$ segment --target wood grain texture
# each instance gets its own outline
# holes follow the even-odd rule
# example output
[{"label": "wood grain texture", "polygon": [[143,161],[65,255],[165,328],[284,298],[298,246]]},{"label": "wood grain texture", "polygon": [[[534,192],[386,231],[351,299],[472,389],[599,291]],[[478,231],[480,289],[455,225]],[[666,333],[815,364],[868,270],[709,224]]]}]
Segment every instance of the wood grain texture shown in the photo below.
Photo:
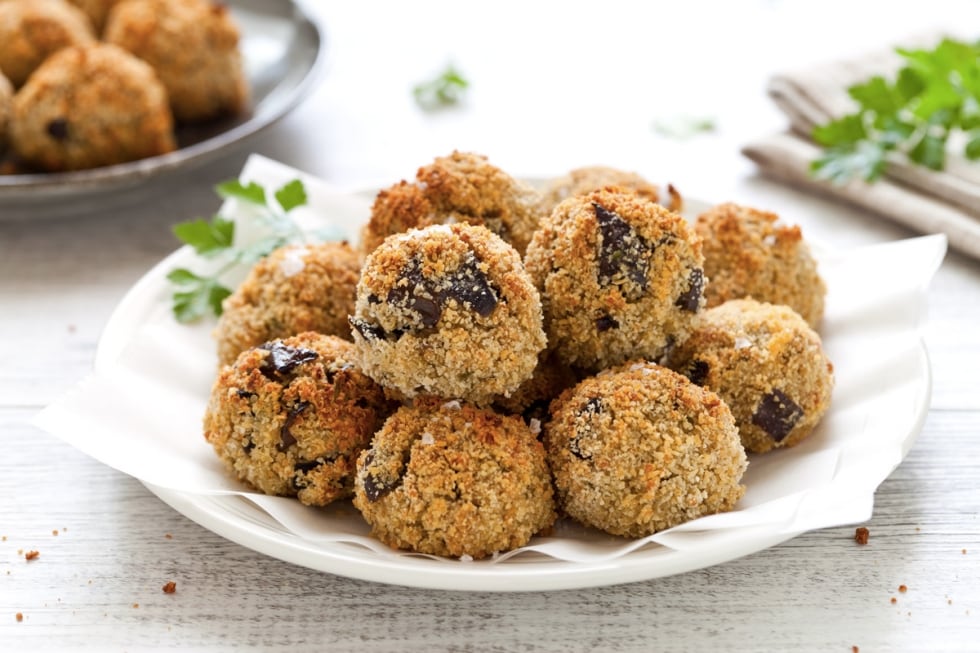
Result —
[{"label": "wood grain texture", "polygon": [[[925,335],[933,370],[933,406],[911,454],[877,490],[867,546],[853,542],[855,524],[808,533],[773,548],[721,565],[673,577],[593,589],[509,594],[429,591],[359,581],[294,566],[231,543],[178,514],[139,484],[31,426],[30,417],[89,373],[102,328],[130,285],[177,246],[169,230],[175,222],[209,214],[218,206],[210,185],[237,174],[246,154],[241,151],[198,170],[148,185],[141,205],[119,206],[70,220],[0,221],[0,652],[185,650],[230,651],[706,651],[957,651],[980,651],[980,312],[980,263],[950,253],[931,285]],[[326,18],[334,63],[323,83],[295,113],[252,143],[255,150],[348,187],[410,178],[418,166],[457,147],[480,151],[514,173],[561,173],[573,166],[602,163],[640,171],[655,179],[768,208],[806,226],[804,232],[841,248],[915,235],[884,220],[755,178],[738,149],[756,134],[780,128],[784,121],[764,97],[765,80],[774,68],[804,63],[924,28],[922,14],[896,11],[880,16],[860,3],[847,3],[848,22],[832,10],[812,12],[802,3],[734,3],[671,3],[671,20],[633,18],[638,4],[595,12],[594,3],[569,3],[558,13],[547,3],[499,3],[467,9],[480,12],[478,25],[465,25],[458,10],[426,2],[388,4],[382,21],[375,3],[307,3]],[[410,88],[454,47],[474,83],[471,103],[455,113],[422,116],[411,103]],[[717,116],[718,131],[691,141],[650,140],[649,120],[677,109]],[[980,25],[980,7],[965,0],[934,0],[935,15]],[[602,79],[615,95],[577,91],[590,79]],[[526,62],[543,51],[549,56],[531,73]],[[177,583],[174,595],[161,591],[168,580]],[[723,75],[713,54],[725,55]]]}]

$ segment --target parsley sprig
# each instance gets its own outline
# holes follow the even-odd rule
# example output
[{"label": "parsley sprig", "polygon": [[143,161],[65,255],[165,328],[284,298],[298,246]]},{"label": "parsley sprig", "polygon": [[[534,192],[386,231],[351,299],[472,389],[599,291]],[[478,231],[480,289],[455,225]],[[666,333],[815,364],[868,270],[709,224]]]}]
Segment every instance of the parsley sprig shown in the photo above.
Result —
[{"label": "parsley sprig", "polygon": [[858,177],[871,183],[883,174],[890,158],[903,158],[933,170],[942,170],[945,165],[948,140],[955,134],[965,134],[964,155],[971,160],[980,159],[980,42],[968,43],[946,38],[931,50],[896,49],[906,62],[892,81],[878,75],[848,88],[848,94],[860,105],[857,111],[816,127],[812,134],[814,140],[825,148],[823,154],[811,163],[811,173],[818,178],[843,183]]},{"label": "parsley sprig", "polygon": [[432,79],[418,84],[413,89],[413,95],[416,102],[423,110],[430,111],[454,105],[460,102],[469,86],[469,83],[458,69],[450,63],[441,73]]},{"label": "parsley sprig", "polygon": [[222,278],[233,269],[243,265],[251,266],[274,250],[291,242],[302,242],[308,237],[289,216],[292,210],[307,203],[305,186],[298,180],[291,181],[274,192],[272,202],[262,186],[254,182],[243,184],[237,180],[220,183],[215,189],[222,198],[235,198],[253,207],[256,218],[262,227],[262,235],[251,243],[235,245],[235,222],[216,214],[210,220],[198,219],[176,224],[172,231],[180,241],[192,247],[201,258],[221,260],[213,274],[196,273],[186,268],[173,269],[166,278],[177,287],[172,295],[172,309],[177,321],[184,323],[193,322],[209,314],[220,316],[222,309],[222,301],[232,293],[222,282]]}]

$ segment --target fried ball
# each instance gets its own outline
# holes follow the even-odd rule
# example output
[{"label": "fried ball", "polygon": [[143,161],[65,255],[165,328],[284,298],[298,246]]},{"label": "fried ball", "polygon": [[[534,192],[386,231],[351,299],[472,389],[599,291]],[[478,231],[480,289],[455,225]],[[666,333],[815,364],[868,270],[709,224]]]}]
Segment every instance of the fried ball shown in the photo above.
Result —
[{"label": "fried ball", "polygon": [[150,67],[123,50],[108,44],[94,44],[63,49],[48,59],[14,98],[14,113],[10,138],[14,152],[27,163],[47,171],[75,170],[115,164],[174,151],[173,121],[165,90]]},{"label": "fried ball", "polygon": [[556,518],[551,480],[542,445],[519,417],[504,416],[457,401],[440,402],[417,402],[416,406],[399,408],[387,421],[358,461],[354,503],[372,528],[372,534],[390,546],[433,555],[479,558],[525,545],[533,535],[551,527]]},{"label": "fried ball", "polygon": [[811,433],[829,408],[833,385],[833,367],[823,350],[820,337],[800,316],[787,306],[763,303],[750,299],[730,301],[705,311],[690,337],[672,351],[665,364],[689,377],[695,383],[718,393],[731,409],[737,423],[743,445],[749,451],[758,453],[798,444]]},{"label": "fried ball", "polygon": [[175,118],[180,122],[197,122],[242,112],[248,102],[248,90],[239,47],[239,31],[227,6],[203,0],[121,0],[108,14],[103,39],[121,47],[147,62],[154,68],[167,90]]},{"label": "fried ball", "polygon": [[223,303],[223,311],[213,334],[217,340],[219,363],[226,364],[233,362],[240,352],[270,340],[292,336],[310,330],[351,340],[348,316],[353,313],[361,262],[358,254],[345,242],[326,242],[317,244],[289,245],[276,250],[255,265],[246,279]]},{"label": "fried ball", "polygon": [[463,224],[435,225],[391,237],[367,257],[358,286],[356,308],[351,324],[362,370],[385,387],[393,387],[409,398],[424,394],[464,399],[485,406],[498,394],[508,395],[533,374],[539,352],[545,348],[540,299],[515,250],[484,227]]},{"label": "fried ball", "polygon": [[542,194],[541,210],[544,215],[550,214],[561,201],[573,196],[582,195],[610,186],[616,186],[634,192],[638,195],[653,202],[658,203],[673,211],[682,211],[682,200],[680,195],[672,185],[667,186],[667,197],[662,197],[660,189],[637,173],[604,166],[590,166],[571,170],[568,174],[551,180],[545,187]]},{"label": "fried ball", "polygon": [[434,162],[418,170],[415,183],[404,181],[380,192],[373,206],[370,218],[362,233],[362,247],[366,253],[373,251],[387,236],[414,228],[459,222],[484,226],[507,242],[522,256],[540,219],[539,194],[531,186],[515,179],[489,162],[485,156],[455,151],[450,156],[437,158]]},{"label": "fried ball", "polygon": [[715,307],[731,299],[751,297],[759,301],[790,306],[816,329],[823,316],[826,287],[818,272],[816,263],[798,227],[780,224],[777,214],[726,202],[712,208],[698,217],[694,227],[704,241],[705,273],[710,281],[705,292],[708,307]]},{"label": "fried ball", "polygon": [[90,22],[83,12],[61,0],[10,0],[0,3],[0,68],[15,88],[21,87],[29,77],[50,55],[67,46],[89,44],[95,42],[95,35]]},{"label": "fried ball", "polygon": [[605,371],[564,392],[552,405],[553,418],[545,427],[544,440],[558,495],[559,507],[576,520],[615,535],[643,537],[699,517],[733,509],[746,488],[739,483],[748,464],[732,414],[716,393],[701,388],[681,375],[656,364],[638,361]]},{"label": "fried ball", "polygon": [[613,187],[565,200],[540,225],[525,256],[525,266],[541,294],[549,348],[565,363],[594,372],[635,358],[659,359],[671,344],[684,338],[704,302],[701,244],[682,217],[634,194]]},{"label": "fried ball", "polygon": [[243,352],[233,364],[223,368],[213,386],[204,419],[204,435],[224,464],[241,480],[269,495],[296,496],[302,504],[321,506],[352,495],[356,459],[388,415],[390,407],[381,388],[356,369],[353,363],[353,344],[338,338],[309,332],[282,340],[277,340]]}]

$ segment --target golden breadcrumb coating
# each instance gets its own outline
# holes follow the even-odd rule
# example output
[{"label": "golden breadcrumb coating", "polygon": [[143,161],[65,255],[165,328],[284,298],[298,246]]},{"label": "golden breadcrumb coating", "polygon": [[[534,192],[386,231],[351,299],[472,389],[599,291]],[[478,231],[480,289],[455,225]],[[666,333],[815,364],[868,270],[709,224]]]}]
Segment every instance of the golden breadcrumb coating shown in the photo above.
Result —
[{"label": "golden breadcrumb coating", "polygon": [[412,407],[401,407],[387,421],[358,461],[354,503],[372,528],[372,535],[391,546],[427,554],[478,559],[525,545],[533,535],[550,528],[556,519],[551,480],[542,445],[521,419],[455,401],[429,400]]},{"label": "golden breadcrumb coating", "polygon": [[539,195],[531,186],[515,179],[489,162],[484,155],[454,151],[450,156],[437,158],[434,162],[419,169],[414,183],[402,181],[380,192],[374,204],[370,218],[363,231],[362,246],[365,252],[371,252],[388,236],[416,227],[459,222],[484,226],[511,244],[522,256],[540,219]]},{"label": "golden breadcrumb coating", "polygon": [[508,395],[531,375],[545,344],[539,296],[514,249],[484,227],[463,224],[435,225],[390,237],[367,257],[358,286],[356,310],[351,323],[363,371],[386,387],[393,387],[409,398],[423,393],[465,399],[485,406],[496,395]]},{"label": "golden breadcrumb coating", "polygon": [[572,518],[615,535],[643,537],[705,515],[731,510],[745,492],[740,480],[748,463],[731,412],[717,394],[698,387],[683,376],[653,363],[638,361],[605,371],[564,392],[552,405],[552,420],[545,426],[545,445],[557,490],[559,505]]},{"label": "golden breadcrumb coating", "polygon": [[717,307],[704,311],[693,333],[668,356],[667,364],[690,378],[694,382],[718,393],[729,406],[738,425],[743,445],[751,452],[764,452],[777,447],[789,447],[797,444],[811,433],[829,408],[833,385],[833,367],[823,350],[820,337],[800,316],[787,306],[768,304],[747,299],[729,301]]},{"label": "golden breadcrumb coating", "polygon": [[684,338],[703,303],[702,289],[704,284],[700,241],[681,216],[632,193],[611,187],[585,195],[572,197],[560,203],[535,234],[524,259],[527,270],[541,293],[549,347],[566,363],[595,371],[639,357],[657,360],[673,342]]},{"label": "golden breadcrumb coating", "polygon": [[105,26],[104,39],[121,47],[149,63],[156,71],[167,90],[174,115],[178,122],[198,122],[244,111],[248,101],[248,89],[239,48],[239,31],[227,6],[207,0],[122,0],[110,10]]},{"label": "golden breadcrumb coating", "polygon": [[353,312],[361,264],[359,254],[345,242],[326,242],[317,244],[289,245],[278,249],[255,264],[246,279],[223,303],[223,312],[214,331],[217,342],[219,362],[228,365],[244,350],[274,339],[287,337],[310,330],[351,340],[348,318]]},{"label": "golden breadcrumb coating", "polygon": [[61,0],[9,0],[0,3],[0,69],[16,89],[21,87],[32,73],[51,55],[67,46],[89,44],[95,42],[95,35],[90,22],[83,12]]},{"label": "golden breadcrumb coating", "polygon": [[338,338],[309,332],[244,351],[233,364],[223,368],[213,386],[204,419],[204,435],[228,469],[241,480],[270,495],[296,496],[303,504],[320,506],[351,495],[356,459],[387,416],[390,407],[381,388],[354,367],[353,344]]},{"label": "golden breadcrumb coating", "polygon": [[706,289],[707,307],[715,307],[728,300],[749,297],[765,302],[788,305],[795,310],[813,327],[817,328],[823,316],[826,287],[818,272],[816,264],[798,226],[783,226],[776,214],[730,203],[726,203],[714,207],[698,217],[694,227],[704,240],[705,274],[711,280]]},{"label": "golden breadcrumb coating", "polygon": [[10,138],[13,150],[25,162],[47,171],[75,170],[115,164],[157,155],[174,150],[173,122],[165,90],[150,67],[123,50],[107,43],[64,48],[45,61],[15,97]]}]

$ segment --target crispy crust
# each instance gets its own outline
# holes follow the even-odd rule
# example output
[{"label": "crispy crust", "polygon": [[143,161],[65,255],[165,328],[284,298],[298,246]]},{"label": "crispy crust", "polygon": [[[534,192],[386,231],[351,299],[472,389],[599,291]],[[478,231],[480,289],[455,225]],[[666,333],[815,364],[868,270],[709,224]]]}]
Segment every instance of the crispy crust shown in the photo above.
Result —
[{"label": "crispy crust", "polygon": [[52,56],[39,68],[15,97],[11,134],[12,147],[19,157],[31,164],[50,171],[73,170],[115,164],[165,153],[174,150],[173,123],[165,90],[149,66],[117,47],[105,43],[63,49]]},{"label": "crispy crust", "polygon": [[684,377],[658,365],[640,361],[613,368],[562,393],[552,406],[552,420],[545,426],[545,444],[561,507],[572,518],[615,535],[643,537],[699,517],[732,509],[745,490],[739,483],[747,464],[732,415],[718,395],[697,386]]},{"label": "crispy crust", "polygon": [[[485,405],[496,395],[510,393],[531,375],[545,343],[539,295],[527,275],[515,250],[485,228],[463,224],[435,225],[389,238],[367,258],[358,287],[355,313],[353,337],[358,348],[360,364],[367,374],[386,387],[393,387],[409,398],[423,393],[458,398]],[[486,284],[496,296],[485,315],[458,295],[451,280],[469,265],[474,267],[465,290],[473,284]],[[421,313],[391,299],[427,285],[434,295],[445,295],[437,318],[430,324]],[[409,279],[410,270],[416,270],[416,282]],[[431,304],[434,297],[423,298]]]},{"label": "crispy crust", "polygon": [[255,265],[246,279],[223,304],[223,312],[213,333],[217,341],[219,363],[228,365],[244,350],[267,341],[309,331],[351,339],[348,316],[353,313],[361,264],[360,255],[346,243],[329,242],[320,244],[292,245],[278,249]]},{"label": "crispy crust", "polygon": [[154,68],[167,90],[175,118],[180,122],[197,122],[244,111],[248,101],[248,90],[238,46],[239,30],[226,6],[203,0],[122,0],[111,9],[106,22],[104,38],[141,58]]},{"label": "crispy crust", "polygon": [[664,202],[659,188],[637,173],[606,166],[589,166],[571,170],[568,174],[551,180],[542,191],[541,211],[543,215],[549,215],[559,203],[570,197],[587,194],[608,186],[616,186],[633,192],[650,201],[663,204],[667,209],[680,212],[682,202],[679,194],[672,187],[668,192],[668,198]]},{"label": "crispy crust", "polygon": [[[688,339],[671,352],[667,362],[670,367],[692,377],[696,382],[718,393],[729,406],[738,425],[743,445],[751,452],[763,452],[780,447],[792,447],[810,435],[829,407],[833,385],[833,367],[823,350],[820,337],[801,317],[788,307],[747,299],[729,301],[717,307],[704,311],[696,328]],[[759,415],[766,403],[772,416]]]},{"label": "crispy crust", "polygon": [[375,436],[372,446],[359,457],[354,502],[372,528],[372,535],[391,546],[434,555],[480,558],[525,545],[533,535],[551,527],[556,517],[551,480],[542,446],[520,418],[501,415],[460,402],[429,401],[413,407],[401,407]]},{"label": "crispy crust", "polygon": [[434,162],[419,169],[414,183],[402,181],[379,193],[362,236],[362,247],[366,253],[373,251],[386,237],[413,228],[457,222],[486,226],[523,254],[539,221],[539,194],[528,185],[513,178],[488,162],[484,155],[454,151],[450,156],[436,158]]},{"label": "crispy crust", "polygon": [[[692,276],[701,275],[702,260],[700,239],[692,233],[681,216],[621,189],[611,187],[563,201],[550,216],[543,220],[528,249],[525,265],[542,297],[549,347],[566,363],[595,371],[638,357],[658,359],[673,341],[683,339],[703,301],[698,292],[691,296],[692,304],[687,309],[677,305],[692,288]],[[618,277],[605,284],[601,280],[600,248],[605,246],[615,254],[622,248],[620,243],[603,244],[597,206],[618,216],[630,229],[628,246],[646,242],[634,263],[647,267],[646,282],[642,289]]]},{"label": "crispy crust", "polygon": [[84,13],[75,7],[59,0],[11,0],[0,3],[0,68],[15,88],[23,85],[31,74],[51,55],[67,46],[89,44],[95,42],[95,35],[90,22]]},{"label": "crispy crust", "polygon": [[204,420],[204,436],[230,471],[238,478],[267,494],[297,497],[303,504],[320,506],[351,495],[356,459],[387,416],[390,407],[381,388],[354,367],[353,344],[338,338],[309,332],[279,341],[283,346],[316,353],[291,369],[280,371],[271,370],[272,352],[259,348],[247,350],[231,365],[223,367],[213,386]]},{"label": "crispy crust", "polygon": [[726,202],[714,207],[698,217],[694,227],[704,240],[705,272],[711,282],[706,289],[707,307],[715,307],[731,299],[750,297],[764,302],[787,305],[794,309],[813,327],[817,328],[823,316],[826,288],[799,227],[780,224],[777,214]]}]

